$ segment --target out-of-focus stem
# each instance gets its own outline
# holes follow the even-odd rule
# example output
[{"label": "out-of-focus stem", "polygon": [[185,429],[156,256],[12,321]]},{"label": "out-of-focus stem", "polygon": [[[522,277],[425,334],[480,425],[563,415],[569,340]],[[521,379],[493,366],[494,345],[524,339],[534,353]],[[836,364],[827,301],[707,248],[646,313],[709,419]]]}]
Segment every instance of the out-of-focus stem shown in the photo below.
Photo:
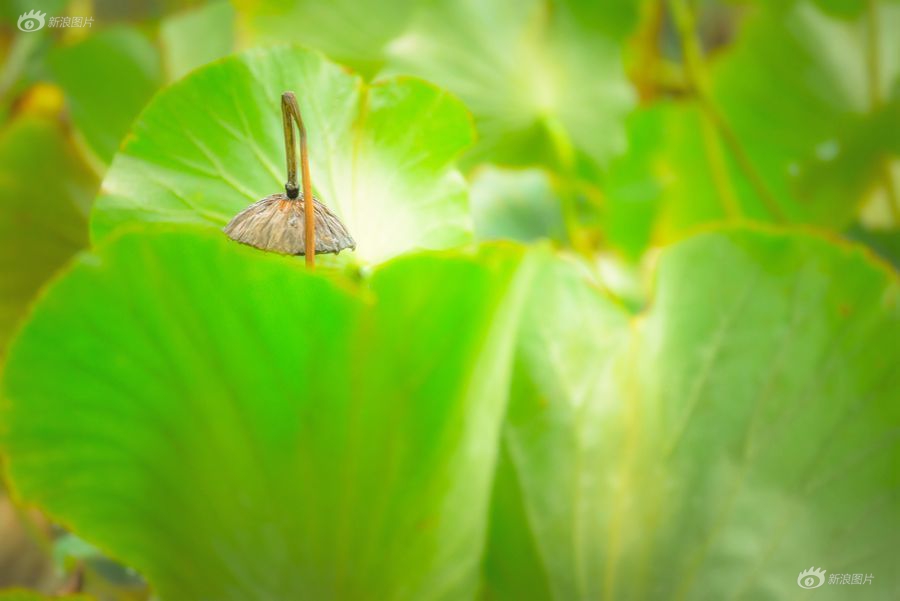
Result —
[{"label": "out-of-focus stem", "polygon": [[725,155],[713,124],[708,118],[702,117],[701,124],[704,146],[711,169],[712,177],[722,209],[729,220],[739,220],[742,216],[741,208],[732,184]]},{"label": "out-of-focus stem", "polygon": [[636,59],[632,69],[633,77],[641,104],[648,104],[654,100],[659,91],[658,76],[660,57],[660,37],[664,23],[665,9],[665,0],[655,0],[642,4],[642,26],[635,36],[634,43],[636,50]]},{"label": "out-of-focus stem", "polygon": [[900,226],[900,196],[895,186],[892,172],[888,160],[884,159],[880,165],[880,170],[889,208],[894,226]]},{"label": "out-of-focus stem", "polygon": [[[880,77],[881,59],[878,0],[867,0],[866,18],[867,22],[867,32],[866,65],[868,77],[870,108],[873,113],[883,108],[883,98],[881,92],[881,82]],[[883,158],[880,162],[878,169],[893,222],[895,226],[900,225],[900,198],[898,194],[890,167],[889,159]]]},{"label": "out-of-focus stem", "polygon": [[[769,191],[763,179],[756,170],[736,134],[712,102],[709,90],[709,83],[699,39],[696,32],[695,20],[693,12],[685,0],[669,0],[669,4],[677,31],[681,40],[686,75],[702,112],[718,133],[733,156],[738,167],[748,180],[754,191],[773,218],[780,222],[785,221],[785,217],[774,197]],[[736,208],[737,203],[729,209],[727,197],[722,197],[723,207],[727,212]],[[725,165],[724,157],[717,161]]]},{"label": "out-of-focus stem", "polygon": [[596,277],[596,284],[608,297],[624,307],[624,303],[618,296],[604,281],[598,268],[596,250],[585,235],[579,219],[578,202],[578,186],[575,181],[577,177],[576,168],[576,151],[567,132],[555,118],[547,117],[543,123],[551,139],[560,168],[558,173],[552,175],[552,186],[560,201],[564,227],[572,249],[585,260],[584,264],[589,266]]},{"label": "out-of-focus stem", "polygon": [[867,70],[870,102],[871,107],[874,111],[881,107],[882,101],[880,86],[880,33],[878,23],[878,11],[877,0],[867,0],[867,8],[866,12],[867,22],[867,33],[866,66]]},{"label": "out-of-focus stem", "polygon": [[562,177],[556,178],[554,187],[560,199],[563,221],[567,236],[573,249],[583,256],[588,257],[592,256],[592,251],[586,243],[579,224],[577,201],[577,193],[571,181],[575,178],[575,150],[567,133],[563,127],[555,118],[545,117],[544,124],[547,132],[552,142],[556,157],[559,163]]}]

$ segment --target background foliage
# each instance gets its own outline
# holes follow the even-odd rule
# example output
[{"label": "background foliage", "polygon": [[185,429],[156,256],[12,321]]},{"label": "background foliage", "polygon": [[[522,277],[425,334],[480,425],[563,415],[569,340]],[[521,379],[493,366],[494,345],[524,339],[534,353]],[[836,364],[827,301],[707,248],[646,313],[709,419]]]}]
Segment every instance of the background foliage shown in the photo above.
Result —
[{"label": "background foliage", "polygon": [[[72,599],[446,599],[517,600],[634,599],[895,599],[900,593],[897,565],[900,405],[897,259],[900,215],[900,5],[894,0],[385,0],[376,7],[359,0],[106,1],[14,0],[0,7],[0,365],[0,455],[6,483],[0,487],[0,589],[0,600],[79,594]],[[307,272],[300,261],[237,246],[218,231],[238,210],[284,185],[278,96],[294,89],[309,129],[315,192],[347,223],[359,246]],[[834,574],[872,575],[872,584],[798,589],[797,574],[812,565]],[[91,26],[20,31],[18,15],[36,8],[55,17],[94,17]]]}]

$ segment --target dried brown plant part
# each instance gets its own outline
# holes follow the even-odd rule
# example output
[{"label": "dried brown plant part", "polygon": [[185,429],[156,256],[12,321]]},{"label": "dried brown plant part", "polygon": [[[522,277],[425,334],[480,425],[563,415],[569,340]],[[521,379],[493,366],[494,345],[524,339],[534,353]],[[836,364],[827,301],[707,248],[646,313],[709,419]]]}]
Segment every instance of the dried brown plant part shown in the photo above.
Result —
[{"label": "dried brown plant part", "polygon": [[15,587],[24,587],[48,590],[53,588],[57,579],[49,557],[50,527],[46,519],[35,510],[26,510],[18,508],[6,494],[0,483],[0,589]]},{"label": "dried brown plant part", "polygon": [[[339,219],[313,195],[309,166],[306,132],[295,95],[291,92],[285,92],[282,96],[282,114],[286,156],[287,180],[284,193],[273,194],[253,204],[234,217],[224,228],[224,232],[234,240],[263,250],[295,255],[305,255],[307,268],[314,268],[314,255],[324,253],[338,253],[346,248],[355,249],[355,242]],[[297,180],[297,167],[294,122],[299,132],[300,160],[303,193],[301,195]],[[313,203],[307,204],[305,198],[313,198]]]},{"label": "dried brown plant part", "polygon": [[[277,193],[269,196],[251,205],[232,219],[224,229],[225,233],[234,240],[264,250],[293,255],[304,255],[308,252],[306,232],[306,212],[307,206],[302,195],[295,200],[282,193]],[[328,208],[314,197],[313,205],[315,230],[315,254],[331,253],[336,254],[345,249],[355,249],[356,244],[342,223]]]}]

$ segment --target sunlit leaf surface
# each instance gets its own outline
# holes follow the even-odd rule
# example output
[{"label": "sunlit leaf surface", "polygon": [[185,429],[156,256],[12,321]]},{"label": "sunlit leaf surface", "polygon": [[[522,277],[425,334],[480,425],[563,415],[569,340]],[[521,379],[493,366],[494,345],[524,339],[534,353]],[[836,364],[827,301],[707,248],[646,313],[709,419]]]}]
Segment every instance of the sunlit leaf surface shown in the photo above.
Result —
[{"label": "sunlit leaf surface", "polygon": [[317,195],[342,219],[357,242],[357,256],[366,261],[378,262],[414,248],[441,248],[465,242],[469,237],[465,185],[451,163],[470,142],[472,133],[468,115],[458,101],[434,87],[410,78],[394,79],[370,86],[316,53],[292,47],[248,51],[203,68],[159,94],[140,117],[108,173],[92,219],[93,236],[99,241],[118,225],[137,222],[190,222],[219,228],[250,203],[283,189],[286,176],[280,98],[285,90],[295,90],[309,136],[312,182]]}]

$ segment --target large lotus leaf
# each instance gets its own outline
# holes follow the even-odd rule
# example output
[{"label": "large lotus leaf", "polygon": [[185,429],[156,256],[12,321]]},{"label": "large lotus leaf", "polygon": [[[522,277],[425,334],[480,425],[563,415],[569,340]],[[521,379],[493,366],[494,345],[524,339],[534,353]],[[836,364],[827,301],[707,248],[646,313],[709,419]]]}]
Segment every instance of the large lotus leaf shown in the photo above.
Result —
[{"label": "large lotus leaf", "polygon": [[47,67],[53,79],[64,89],[74,123],[90,148],[104,165],[109,163],[134,119],[162,82],[159,52],[145,35],[133,28],[118,27],[102,31],[69,45],[56,46],[47,56]]},{"label": "large lotus leaf", "polygon": [[870,585],[825,585],[814,594],[824,599],[894,599],[899,584],[894,550],[900,527],[896,502],[900,406],[896,341],[900,336],[897,277],[863,251],[807,235],[726,229],[692,238],[666,251],[660,263],[653,306],[633,326],[611,303],[560,265],[542,271],[525,311],[492,513],[485,599],[797,599],[802,592],[797,583],[799,573],[813,566],[832,574],[873,575]]},{"label": "large lotus leaf", "polygon": [[629,339],[628,315],[586,282],[578,267],[545,257],[539,267],[531,296],[523,314],[502,451],[494,492],[486,566],[485,599],[565,600],[602,598],[603,552],[606,547],[613,497],[609,495],[608,466],[623,454],[625,431],[620,429],[621,400],[611,370]]},{"label": "large lotus leaf", "polygon": [[377,269],[362,291],[305,270],[297,259],[259,253],[209,231],[183,229],[126,234],[78,258],[68,273],[47,290],[10,354],[2,385],[4,440],[13,488],[90,541],[144,573],[165,600],[388,599],[459,599],[471,597],[477,585],[490,491],[522,286],[517,253],[497,250],[476,256],[412,256]]},{"label": "large lotus leaf", "polygon": [[0,135],[0,274],[0,357],[2,357],[9,337],[41,285],[76,252],[88,244],[87,212],[97,185],[97,177],[83,164],[60,121],[32,115],[23,115],[8,123]]},{"label": "large lotus leaf", "polygon": [[283,189],[286,176],[280,102],[282,91],[295,90],[309,136],[312,182],[318,197],[344,221],[357,243],[357,256],[374,263],[414,248],[445,248],[468,240],[465,184],[451,162],[470,142],[472,134],[468,116],[462,105],[443,91],[408,77],[369,85],[316,53],[291,46],[248,51],[202,68],[158,94],[138,120],[107,175],[92,218],[92,235],[100,240],[119,224],[146,221],[201,223],[218,229],[248,204]]},{"label": "large lotus leaf", "polygon": [[516,164],[542,163],[570,170],[581,154],[596,162],[603,162],[624,149],[625,138],[621,120],[632,105],[634,95],[625,77],[618,39],[631,29],[637,2],[545,2],[538,0],[439,0],[424,4],[408,30],[388,47],[388,72],[410,73],[431,80],[457,94],[474,113],[480,140],[470,159]]}]

